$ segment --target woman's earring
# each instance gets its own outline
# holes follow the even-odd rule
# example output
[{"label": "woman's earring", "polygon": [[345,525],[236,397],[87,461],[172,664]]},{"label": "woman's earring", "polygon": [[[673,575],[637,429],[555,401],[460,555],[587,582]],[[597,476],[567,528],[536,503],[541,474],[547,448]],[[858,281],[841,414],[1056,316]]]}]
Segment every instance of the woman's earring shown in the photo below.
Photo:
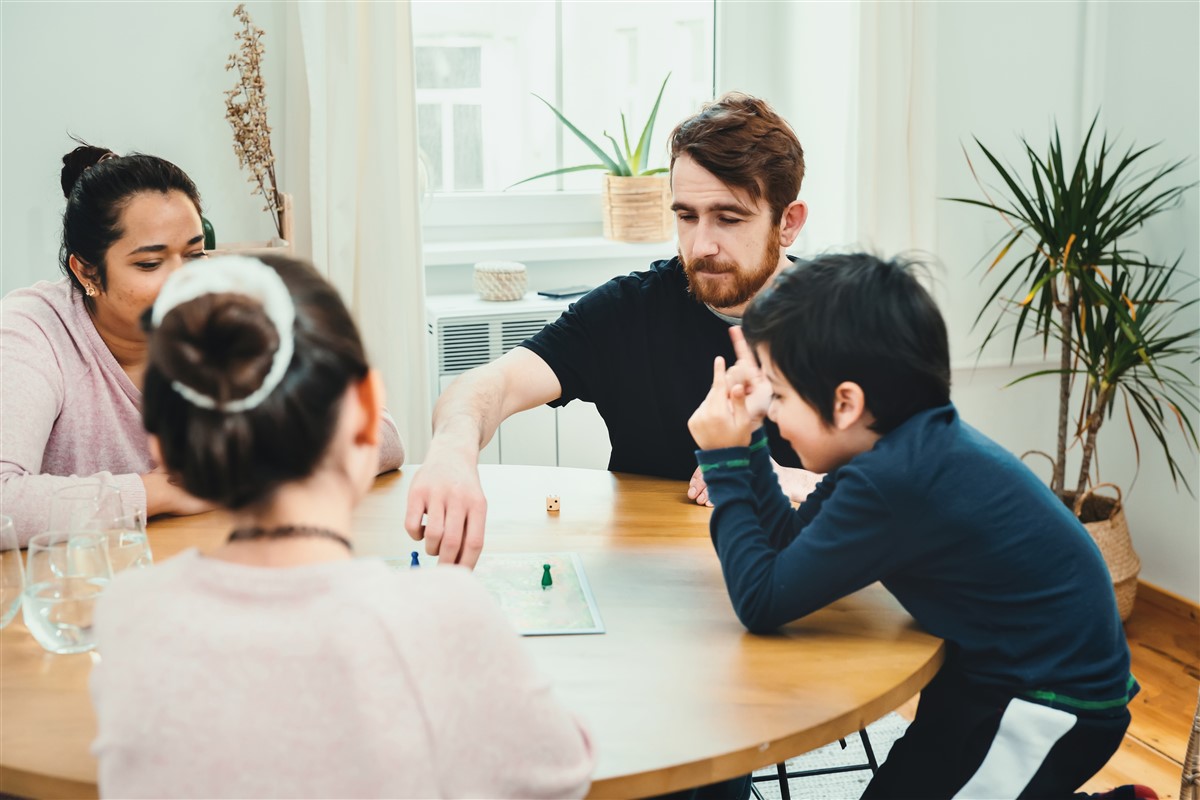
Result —
[{"label": "woman's earring", "polygon": [[94,297],[97,295],[97,291],[94,285],[90,283],[87,283],[85,289],[85,294],[89,297]]}]

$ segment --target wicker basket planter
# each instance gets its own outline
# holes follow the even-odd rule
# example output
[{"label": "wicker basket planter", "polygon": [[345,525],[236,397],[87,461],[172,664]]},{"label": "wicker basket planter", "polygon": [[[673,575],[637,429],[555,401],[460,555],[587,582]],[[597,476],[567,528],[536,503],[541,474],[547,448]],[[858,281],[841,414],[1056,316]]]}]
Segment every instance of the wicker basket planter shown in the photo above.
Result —
[{"label": "wicker basket planter", "polygon": [[[1136,596],[1138,575],[1140,571],[1140,560],[1133,548],[1119,488],[1114,484],[1102,483],[1084,492],[1077,501],[1074,492],[1065,494],[1064,500],[1072,507],[1099,548],[1111,575],[1117,602],[1120,619],[1126,621],[1132,613]],[[1116,492],[1116,498],[1094,494],[1095,490],[1106,486]]]},{"label": "wicker basket planter", "polygon": [[1179,800],[1197,800],[1200,783],[1200,697],[1198,697],[1196,712],[1194,716],[1184,758],[1180,793]]},{"label": "wicker basket planter", "polygon": [[602,197],[603,203],[603,223],[604,237],[614,241],[637,242],[657,242],[670,240],[674,234],[674,219],[670,209],[671,197],[669,178],[665,175],[625,177],[606,174],[604,178]]},{"label": "wicker basket planter", "polygon": [[527,283],[526,268],[524,264],[518,262],[489,261],[475,263],[473,278],[473,286],[482,299],[488,301],[513,301],[521,299],[526,293]]}]

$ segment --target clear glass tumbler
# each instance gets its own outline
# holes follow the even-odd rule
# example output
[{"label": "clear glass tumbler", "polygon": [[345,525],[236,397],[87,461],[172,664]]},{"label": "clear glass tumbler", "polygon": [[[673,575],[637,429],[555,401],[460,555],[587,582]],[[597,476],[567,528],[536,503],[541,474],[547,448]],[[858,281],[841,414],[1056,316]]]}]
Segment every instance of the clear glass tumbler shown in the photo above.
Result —
[{"label": "clear glass tumbler", "polygon": [[24,585],[24,569],[14,524],[10,516],[0,515],[0,628],[7,626],[15,616],[21,605]]},{"label": "clear glass tumbler", "polygon": [[119,489],[112,485],[96,480],[87,480],[60,489],[53,494],[47,530],[69,532],[96,529],[105,521],[121,517],[125,513]]},{"label": "clear glass tumbler", "polygon": [[24,619],[27,627],[41,646],[52,653],[63,654],[86,652],[95,648],[93,616],[96,601],[112,578],[106,538],[97,532],[58,532],[36,534],[29,542],[26,569],[26,586],[23,596]]},{"label": "clear glass tumbler", "polygon": [[98,532],[106,538],[110,565],[114,575],[127,569],[138,569],[153,566],[153,558],[146,530],[145,512],[138,512],[103,521],[98,524]]}]

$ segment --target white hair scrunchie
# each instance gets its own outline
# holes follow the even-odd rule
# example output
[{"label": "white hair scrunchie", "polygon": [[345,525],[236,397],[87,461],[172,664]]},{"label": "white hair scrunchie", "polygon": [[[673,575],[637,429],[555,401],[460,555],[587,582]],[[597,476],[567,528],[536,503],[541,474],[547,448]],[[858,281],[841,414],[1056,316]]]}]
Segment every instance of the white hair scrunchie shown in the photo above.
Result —
[{"label": "white hair scrunchie", "polygon": [[220,404],[214,399],[176,380],[171,382],[172,389],[197,407],[234,413],[257,407],[282,381],[294,352],[294,333],[295,307],[289,290],[277,272],[256,258],[232,255],[193,262],[179,269],[165,281],[152,307],[151,322],[156,329],[167,313],[176,307],[204,295],[229,293],[244,295],[260,302],[266,316],[278,333],[279,345],[273,355],[271,365],[260,387],[247,396]]}]

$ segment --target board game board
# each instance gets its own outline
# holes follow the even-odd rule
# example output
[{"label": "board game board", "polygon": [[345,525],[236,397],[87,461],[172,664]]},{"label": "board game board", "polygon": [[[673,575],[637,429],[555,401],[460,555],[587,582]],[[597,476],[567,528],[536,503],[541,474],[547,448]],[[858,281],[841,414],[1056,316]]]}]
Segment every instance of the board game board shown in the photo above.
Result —
[{"label": "board game board", "polygon": [[[475,567],[475,575],[495,599],[510,622],[519,633],[526,636],[605,633],[604,627],[581,560],[576,553],[535,552],[531,553],[484,553]],[[408,559],[386,559],[393,567],[405,569],[412,568]],[[421,568],[432,568],[435,562],[421,555]],[[549,565],[550,585],[543,588],[545,565]]]}]

